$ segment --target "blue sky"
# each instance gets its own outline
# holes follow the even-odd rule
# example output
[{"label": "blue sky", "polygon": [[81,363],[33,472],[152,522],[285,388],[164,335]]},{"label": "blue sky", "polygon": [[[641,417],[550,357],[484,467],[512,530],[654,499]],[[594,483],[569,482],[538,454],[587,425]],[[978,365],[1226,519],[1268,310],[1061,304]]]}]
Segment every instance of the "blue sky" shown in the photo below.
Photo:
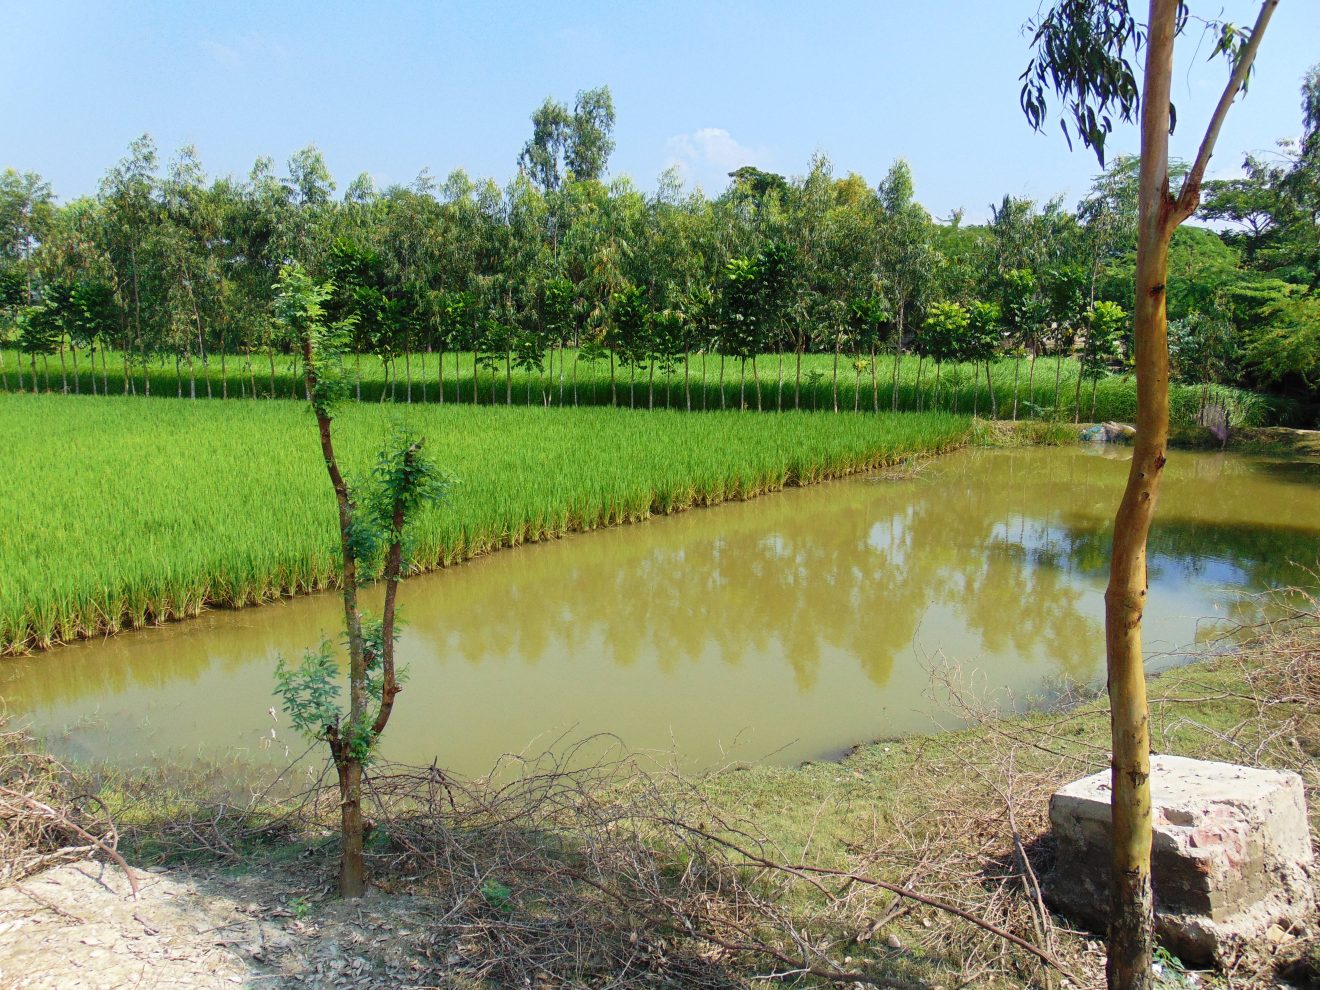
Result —
[{"label": "blue sky", "polygon": [[[530,131],[529,114],[548,94],[570,103],[578,89],[609,84],[618,113],[612,175],[626,174],[649,190],[662,169],[677,163],[688,179],[716,194],[730,169],[746,163],[791,175],[804,173],[814,151],[827,153],[839,175],[856,170],[874,184],[899,155],[912,163],[919,199],[938,216],[965,207],[969,219],[981,219],[1004,193],[1075,201],[1097,169],[1084,148],[1070,153],[1057,129],[1031,134],[1018,107],[1018,77],[1029,55],[1021,24],[1039,11],[1036,0],[933,0],[915,5],[892,2],[543,2],[538,4],[426,2],[131,3],[0,0],[4,111],[0,115],[0,166],[40,172],[63,198],[89,192],[137,134],[151,133],[164,155],[193,143],[212,174],[245,174],[259,154],[282,161],[309,141],[321,147],[341,189],[362,170],[382,185],[410,181],[425,166],[440,178],[456,167],[505,182]],[[1277,139],[1300,133],[1299,86],[1303,72],[1320,59],[1320,1],[1283,0],[1266,36],[1250,95],[1230,113],[1212,173],[1232,173],[1246,150],[1270,151]],[[1173,91],[1181,122],[1173,150],[1189,158],[1225,77],[1224,63],[1204,61],[1211,45],[1193,28],[1180,51]],[[1192,1],[1193,13],[1249,24],[1257,5],[1249,0]],[[1130,127],[1110,139],[1112,152],[1136,150]]]}]

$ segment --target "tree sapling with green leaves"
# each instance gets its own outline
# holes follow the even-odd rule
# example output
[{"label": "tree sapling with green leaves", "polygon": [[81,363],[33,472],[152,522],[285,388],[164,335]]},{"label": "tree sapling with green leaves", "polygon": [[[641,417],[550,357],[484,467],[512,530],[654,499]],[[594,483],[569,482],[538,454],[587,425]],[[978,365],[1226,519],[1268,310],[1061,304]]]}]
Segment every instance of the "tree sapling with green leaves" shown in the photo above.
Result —
[{"label": "tree sapling with green leaves", "polygon": [[[390,717],[401,682],[395,663],[398,582],[407,564],[404,551],[406,523],[423,504],[443,500],[452,481],[425,456],[423,440],[400,430],[380,453],[368,480],[350,487],[339,466],[332,435],[332,410],[348,396],[350,385],[341,359],[353,318],[326,325],[324,305],[332,290],[330,284],[316,284],[297,263],[281,268],[276,291],[276,318],[292,339],[301,343],[306,392],[317,422],[322,454],[337,503],[342,567],[342,588],[349,667],[349,707],[346,714],[340,706],[339,668],[328,640],[296,666],[280,661],[277,670],[278,692],[296,728],[311,738],[327,741],[337,773],[341,799],[341,856],[339,886],[341,897],[358,898],[365,893],[361,796],[363,771]],[[359,584],[378,572],[386,587],[381,617],[369,617],[359,606]]]}]

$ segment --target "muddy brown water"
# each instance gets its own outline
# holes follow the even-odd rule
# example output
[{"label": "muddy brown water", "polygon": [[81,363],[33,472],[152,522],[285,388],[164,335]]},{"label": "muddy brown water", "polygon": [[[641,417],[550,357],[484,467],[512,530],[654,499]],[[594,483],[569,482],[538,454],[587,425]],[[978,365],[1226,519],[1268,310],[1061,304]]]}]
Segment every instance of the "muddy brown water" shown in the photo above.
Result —
[{"label": "muddy brown water", "polygon": [[[1102,611],[1110,522],[1126,473],[1128,452],[1119,447],[958,452],[905,479],[857,478],[516,549],[407,581],[401,593],[408,624],[399,648],[410,675],[384,739],[386,757],[483,773],[505,752],[535,752],[603,732],[693,770],[734,761],[788,763],[838,754],[852,743],[956,724],[931,670],[955,663],[976,689],[1013,708],[1050,695],[1066,682],[1096,685],[1103,677]],[[0,696],[61,755],[125,766],[206,762],[226,767],[282,763],[305,748],[275,709],[272,674],[277,656],[295,657],[340,629],[340,598],[323,594],[132,633],[0,663]],[[1207,640],[1223,623],[1256,616],[1256,593],[1285,585],[1313,585],[1320,552],[1320,462],[1177,451],[1171,458],[1151,545],[1146,645],[1153,667],[1178,661],[1170,652]]]}]

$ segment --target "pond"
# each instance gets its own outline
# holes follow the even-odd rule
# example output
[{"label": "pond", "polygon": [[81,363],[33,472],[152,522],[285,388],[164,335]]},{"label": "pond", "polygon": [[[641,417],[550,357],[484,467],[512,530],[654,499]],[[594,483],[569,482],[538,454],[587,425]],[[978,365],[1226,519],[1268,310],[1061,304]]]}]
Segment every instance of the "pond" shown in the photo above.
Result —
[{"label": "pond", "polygon": [[[408,624],[399,648],[410,675],[383,743],[389,758],[481,774],[505,752],[536,752],[602,732],[692,770],[739,761],[785,763],[836,755],[853,743],[956,724],[932,679],[933,669],[954,664],[1003,706],[1021,706],[1071,683],[1097,685],[1103,678],[1102,614],[1111,521],[1130,455],[1123,447],[959,451],[906,478],[856,478],[499,553],[405,582],[401,595]],[[341,628],[340,598],[323,594],[67,646],[46,654],[0,662],[0,696],[62,756],[126,766],[202,762],[231,766],[282,764],[305,749],[275,708],[272,673],[277,656],[295,658]],[[1259,591],[1315,582],[1320,549],[1320,462],[1176,451],[1170,460],[1149,559],[1151,589],[1145,640],[1152,667],[1178,662],[1177,650],[1207,641],[1226,623],[1257,617]]]}]

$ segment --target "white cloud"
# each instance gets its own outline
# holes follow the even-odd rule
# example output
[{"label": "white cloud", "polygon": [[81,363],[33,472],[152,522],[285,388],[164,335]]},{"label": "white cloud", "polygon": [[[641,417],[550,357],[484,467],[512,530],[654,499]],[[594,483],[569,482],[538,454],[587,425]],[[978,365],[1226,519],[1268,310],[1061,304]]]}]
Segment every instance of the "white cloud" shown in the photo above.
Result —
[{"label": "white cloud", "polygon": [[236,67],[240,65],[242,60],[240,53],[236,49],[212,40],[203,40],[200,45],[216,61],[228,67]]},{"label": "white cloud", "polygon": [[669,138],[665,146],[667,168],[676,168],[685,183],[699,185],[710,194],[718,194],[729,182],[728,173],[744,165],[755,165],[765,160],[765,150],[742,145],[724,128],[707,127]]},{"label": "white cloud", "polygon": [[284,59],[286,52],[282,45],[257,33],[250,33],[234,41],[230,45],[211,39],[201,41],[201,47],[218,63],[229,68],[237,68],[250,59],[265,60],[275,60]]}]

